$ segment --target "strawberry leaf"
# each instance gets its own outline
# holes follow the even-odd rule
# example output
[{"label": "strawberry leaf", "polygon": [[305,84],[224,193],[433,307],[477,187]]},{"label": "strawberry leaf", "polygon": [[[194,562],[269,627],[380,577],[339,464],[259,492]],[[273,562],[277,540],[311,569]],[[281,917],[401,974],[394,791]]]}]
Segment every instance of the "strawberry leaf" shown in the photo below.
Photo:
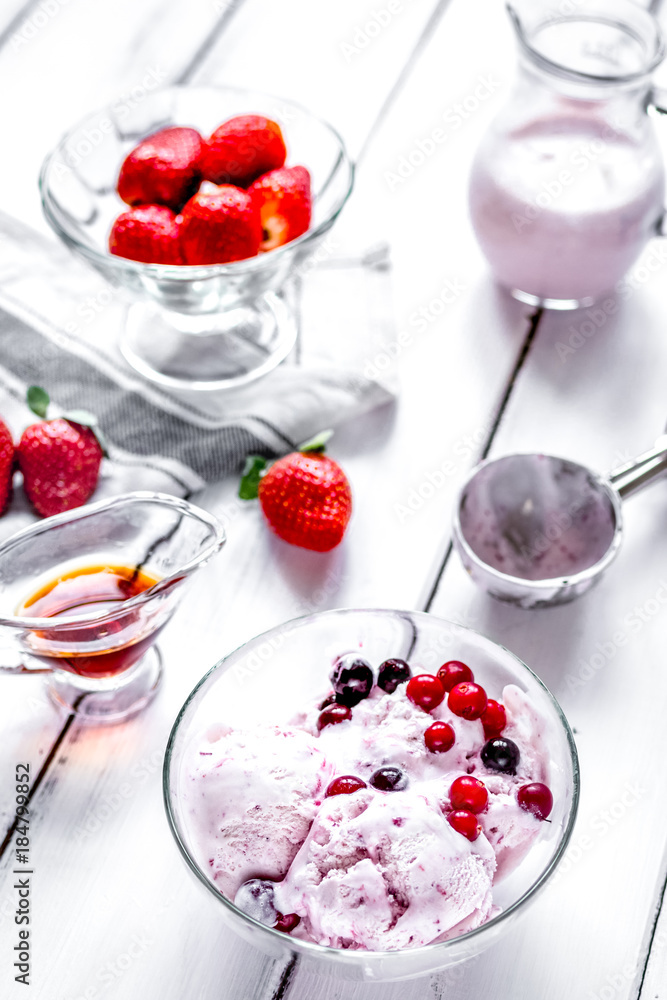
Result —
[{"label": "strawberry leaf", "polygon": [[238,494],[239,498],[246,500],[256,499],[258,495],[258,488],[261,477],[267,465],[266,459],[260,456],[254,455],[249,455],[246,459],[246,461],[241,480]]},{"label": "strawberry leaf", "polygon": [[76,409],[67,411],[62,415],[65,420],[87,428],[91,430],[97,440],[104,457],[109,459],[109,449],[107,440],[100,427],[96,416],[88,411]]},{"label": "strawberry leaf", "polygon": [[110,458],[108,442],[106,437],[99,426],[96,423],[94,426],[90,426],[89,428],[96,438],[102,452],[104,458]]},{"label": "strawberry leaf", "polygon": [[63,419],[94,429],[97,424],[97,417],[88,411],[76,409],[74,410],[70,410],[62,414]]},{"label": "strawberry leaf", "polygon": [[27,403],[31,410],[38,416],[44,419],[46,418],[48,407],[50,401],[48,393],[41,387],[32,385],[27,389]]},{"label": "strawberry leaf", "polygon": [[329,429],[321,432],[297,448],[300,453],[314,452],[323,453],[328,442],[333,435],[333,430]]}]

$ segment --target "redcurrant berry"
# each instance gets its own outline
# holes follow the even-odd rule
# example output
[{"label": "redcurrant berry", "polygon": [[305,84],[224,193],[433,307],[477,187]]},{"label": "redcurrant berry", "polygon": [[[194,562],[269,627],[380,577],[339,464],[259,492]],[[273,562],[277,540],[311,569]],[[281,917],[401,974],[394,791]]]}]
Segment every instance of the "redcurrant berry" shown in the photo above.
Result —
[{"label": "redcurrant berry", "polygon": [[481,686],[473,682],[463,682],[458,684],[449,692],[448,705],[451,711],[455,714],[469,720],[474,720],[481,717],[487,706],[487,694]]},{"label": "redcurrant berry", "polygon": [[328,786],[325,793],[325,797],[329,797],[342,794],[351,794],[367,786],[363,780],[355,776],[349,775],[345,775],[334,778]]},{"label": "redcurrant berry", "polygon": [[496,700],[488,699],[486,709],[481,717],[485,735],[487,739],[499,736],[505,728],[507,720],[504,706]]},{"label": "redcurrant berry", "polygon": [[481,825],[474,814],[466,810],[457,810],[448,814],[447,818],[453,829],[467,838],[471,842],[477,839],[481,831]]},{"label": "redcurrant berry", "polygon": [[461,776],[454,780],[450,789],[450,801],[454,810],[466,810],[475,814],[479,813],[485,809],[488,804],[488,792],[484,783],[480,780],[471,776]]},{"label": "redcurrant berry", "polygon": [[473,671],[464,663],[455,659],[444,664],[438,669],[438,676],[442,683],[445,691],[449,691],[459,683],[466,682],[472,682],[474,679]]},{"label": "redcurrant berry", "polygon": [[317,721],[318,732],[328,725],[337,724],[352,718],[352,711],[348,706],[339,704],[333,704],[326,707],[320,714]]},{"label": "redcurrant berry", "polygon": [[299,915],[295,913],[284,915],[277,911],[277,919],[274,928],[285,933],[289,933],[299,924],[301,919]]},{"label": "redcurrant berry", "polygon": [[553,797],[549,787],[542,783],[537,782],[525,785],[520,787],[517,794],[517,799],[520,807],[536,816],[538,819],[543,820],[549,816],[553,806]]},{"label": "redcurrant berry", "polygon": [[406,693],[408,698],[416,705],[428,712],[439,705],[444,700],[445,692],[439,678],[429,674],[421,674],[411,678],[407,684]]},{"label": "redcurrant berry", "polygon": [[425,746],[433,753],[447,752],[454,745],[455,739],[455,734],[453,728],[448,723],[437,721],[427,728],[424,734]]}]

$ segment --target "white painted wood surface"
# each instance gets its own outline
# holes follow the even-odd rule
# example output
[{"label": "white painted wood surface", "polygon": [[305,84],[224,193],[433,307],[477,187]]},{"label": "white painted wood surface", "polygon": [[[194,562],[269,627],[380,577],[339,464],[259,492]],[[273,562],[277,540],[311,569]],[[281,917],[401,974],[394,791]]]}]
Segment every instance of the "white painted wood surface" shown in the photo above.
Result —
[{"label": "white painted wood surface", "polygon": [[[484,956],[435,979],[375,987],[319,979],[297,968],[292,976],[227,933],[217,922],[215,907],[185,871],[167,829],[161,802],[161,762],[168,731],[187,693],[207,667],[248,637],[302,612],[340,606],[425,607],[447,552],[452,502],[462,478],[485,444],[527,335],[530,312],[492,286],[466,220],[465,191],[469,160],[488,122],[508,94],[515,57],[500,0],[411,0],[363,50],[348,50],[380,4],[343,0],[332,6],[303,0],[181,3],[140,0],[68,0],[25,46],[5,45],[0,54],[0,87],[13,97],[0,105],[3,134],[21,136],[21,158],[4,157],[0,208],[43,230],[35,181],[43,154],[75,119],[154,76],[251,86],[300,100],[334,122],[360,160],[356,190],[334,232],[337,254],[357,254],[382,239],[391,245],[396,330],[411,334],[392,367],[402,386],[396,410],[379,411],[338,434],[332,451],[350,474],[357,502],[354,520],[342,549],[324,558],[290,548],[267,535],[256,508],[234,505],[235,482],[225,480],[197,499],[229,520],[229,541],[220,558],[203,571],[161,641],[167,672],[163,691],[142,718],[109,730],[67,728],[32,805],[31,834],[35,862],[32,996],[38,1000],[158,1000],[254,1000],[482,998],[486,1000],[581,1000],[667,997],[667,917],[652,931],[665,874],[667,815],[662,731],[667,693],[663,653],[667,632],[664,610],[652,603],[667,567],[663,485],[628,504],[626,545],[601,587],[571,607],[529,614],[506,608],[475,592],[454,558],[448,558],[430,610],[469,623],[509,646],[545,678],[576,728],[583,769],[582,807],[569,859],[526,921]],[[648,445],[665,423],[667,272],[660,267],[605,326],[562,364],[556,346],[583,317],[545,317],[504,410],[490,453],[531,448],[569,455],[604,469]],[[0,838],[6,830],[14,762],[29,759],[36,768],[58,741],[63,725],[34,679],[0,678]],[[483,85],[477,109],[402,184],[393,180],[403,157],[422,145],[449,110]],[[13,880],[8,852],[0,863],[0,997],[24,996],[11,973]],[[402,513],[414,491],[448,461],[454,468],[432,498],[412,514]],[[647,620],[596,669],[598,644],[605,650],[637,606]],[[414,315],[424,307],[431,317],[421,330]],[[115,320],[111,312],[99,322],[105,333]]]}]

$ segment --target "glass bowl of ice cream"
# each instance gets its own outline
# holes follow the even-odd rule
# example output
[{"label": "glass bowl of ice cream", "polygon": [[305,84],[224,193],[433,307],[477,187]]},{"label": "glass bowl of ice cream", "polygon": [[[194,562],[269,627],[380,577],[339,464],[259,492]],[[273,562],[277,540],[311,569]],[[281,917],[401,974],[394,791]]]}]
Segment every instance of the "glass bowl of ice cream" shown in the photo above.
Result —
[{"label": "glass bowl of ice cream", "polygon": [[[67,132],[44,161],[40,177],[42,204],[47,221],[67,246],[128,295],[128,313],[118,346],[128,362],[146,378],[170,388],[196,390],[236,389],[262,377],[283,361],[295,345],[297,326],[284,285],[311,265],[309,258],[332,252],[324,239],[352,192],[354,167],[342,139],[334,127],[300,105],[269,94],[232,87],[173,86],[154,90],[138,102],[119,100],[93,114]],[[182,232],[189,202],[181,203],[197,192],[191,181],[212,197],[219,185],[243,205],[248,198],[247,187],[255,173],[242,178],[204,169],[203,148],[223,123],[249,117],[266,120],[280,132],[285,165],[308,174],[311,209],[307,228],[293,239],[291,230],[258,248],[245,246],[248,233],[238,220],[225,232],[234,245],[234,254],[186,253],[178,264],[164,250],[172,230]],[[169,177],[150,182],[137,169],[132,184],[127,179],[128,154],[136,154],[140,145],[166,132],[185,134],[197,145],[196,162],[177,162]],[[131,208],[156,210],[160,254],[132,258],[110,251],[110,235],[119,217]],[[239,137],[239,148],[247,159],[258,134]],[[283,210],[270,215],[276,226],[292,219],[282,200]],[[146,162],[165,164],[163,147]],[[205,238],[222,237],[216,223]],[[227,158],[226,167],[239,167],[238,161]],[[179,157],[185,156],[182,142],[175,147]],[[157,203],[149,206],[142,203],[142,189],[146,199]]]},{"label": "glass bowl of ice cream", "polygon": [[579,787],[578,761],[572,734],[559,705],[537,676],[511,652],[472,630],[420,612],[352,609],[326,612],[288,622],[247,642],[208,672],[189,696],[172,729],[165,758],[164,793],[169,825],[188,867],[219,904],[220,915],[236,932],[271,955],[294,954],[320,971],[351,979],[393,980],[429,974],[466,960],[489,946],[520,916],[549,880],[565,851],[575,819]]}]

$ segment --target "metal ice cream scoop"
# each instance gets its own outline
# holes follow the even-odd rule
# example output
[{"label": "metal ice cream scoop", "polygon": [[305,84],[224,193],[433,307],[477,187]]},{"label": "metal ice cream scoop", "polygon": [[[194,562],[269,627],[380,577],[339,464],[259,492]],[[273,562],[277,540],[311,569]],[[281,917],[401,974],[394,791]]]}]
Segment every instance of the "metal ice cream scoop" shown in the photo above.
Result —
[{"label": "metal ice cream scoop", "polygon": [[471,578],[493,597],[529,609],[564,603],[588,591],[614,559],[620,547],[623,529],[621,500],[634,494],[667,472],[667,433],[662,435],[651,450],[604,476],[567,459],[538,454],[516,454],[482,462],[472,472],[462,488],[454,511],[453,542]]}]

